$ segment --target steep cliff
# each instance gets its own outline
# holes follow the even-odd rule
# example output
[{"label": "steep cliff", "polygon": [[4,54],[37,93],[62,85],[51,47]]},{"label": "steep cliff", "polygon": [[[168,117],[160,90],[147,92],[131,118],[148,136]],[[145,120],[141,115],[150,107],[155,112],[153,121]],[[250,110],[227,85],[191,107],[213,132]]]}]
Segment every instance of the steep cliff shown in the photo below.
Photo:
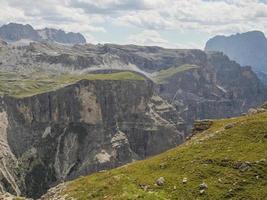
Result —
[{"label": "steep cliff", "polygon": [[77,179],[73,181],[64,183],[53,188],[42,198],[46,200],[63,199],[71,199],[80,200],[89,199],[93,200],[112,199],[120,200],[129,199],[166,199],[205,200],[210,199],[214,200],[231,199],[247,199],[251,200],[266,199],[267,193],[267,135],[265,130],[267,129],[267,114],[265,109],[264,113],[243,116],[235,118],[219,120],[199,122],[196,124],[196,128],[199,132],[184,144],[169,151],[149,159],[131,164],[105,172],[95,174]]},{"label": "steep cliff", "polygon": [[260,81],[252,70],[248,67],[243,68],[238,64],[230,59],[222,53],[210,53],[199,50],[190,50],[168,49],[157,47],[146,47],[130,45],[115,45],[111,44],[101,45],[93,45],[89,44],[83,45],[66,46],[57,44],[41,43],[31,43],[29,46],[18,48],[5,47],[0,54],[3,68],[10,68],[22,71],[34,71],[39,68],[46,73],[59,73],[66,71],[73,71],[80,72],[108,69],[130,70],[139,72],[152,79],[158,86],[158,95],[162,97],[175,106],[179,113],[190,127],[195,119],[214,118],[237,116],[245,112],[250,108],[262,104],[267,98],[267,89]]},{"label": "steep cliff", "polygon": [[5,150],[4,161],[0,165],[1,189],[10,192],[36,198],[43,194],[48,188],[57,183],[94,172],[115,167],[136,160],[160,153],[183,142],[183,133],[179,131],[182,122],[179,118],[175,108],[153,93],[153,85],[151,81],[145,80],[110,80],[83,80],[57,90],[26,97],[16,97],[4,96],[1,115],[2,119],[0,148]]},{"label": "steep cliff", "polygon": [[208,53],[203,65],[183,65],[179,67],[160,71],[154,74],[153,78],[158,84],[158,93],[165,99],[175,106],[181,117],[190,125],[197,119],[218,118],[223,118],[237,116],[245,112],[250,108],[261,104],[267,99],[267,91],[265,86],[260,81],[250,67],[242,67],[234,61],[229,60],[229,58],[221,53]]}]

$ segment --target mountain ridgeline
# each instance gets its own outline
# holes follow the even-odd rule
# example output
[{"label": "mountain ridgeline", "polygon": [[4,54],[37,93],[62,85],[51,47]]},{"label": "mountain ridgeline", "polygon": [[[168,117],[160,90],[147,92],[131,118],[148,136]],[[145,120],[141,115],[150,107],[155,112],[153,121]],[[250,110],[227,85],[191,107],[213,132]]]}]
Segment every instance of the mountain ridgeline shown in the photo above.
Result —
[{"label": "mountain ridgeline", "polygon": [[45,41],[56,42],[64,44],[81,44],[86,43],[86,38],[85,40],[84,36],[79,33],[75,33],[71,32],[67,33],[62,30],[52,29],[47,28],[38,30],[36,30],[30,25],[29,24],[25,25],[14,23],[10,23],[1,27],[0,28],[0,38],[8,42],[15,42],[23,40],[36,41]]},{"label": "mountain ridgeline", "polygon": [[230,59],[234,60],[244,66],[251,66],[255,72],[259,73],[259,77],[267,84],[266,78],[267,70],[267,56],[266,58],[267,50],[267,40],[263,32],[257,31],[252,31],[244,33],[228,36],[217,36],[209,40],[206,44],[205,51],[218,51],[222,52],[227,55]]},{"label": "mountain ridgeline", "polygon": [[[26,37],[29,33],[38,42],[33,42],[27,45],[15,45],[0,41],[0,92],[1,96],[0,115],[0,191],[34,198],[38,198],[54,185],[96,172],[113,168],[160,153],[183,143],[192,133],[191,129],[195,120],[210,118],[227,118],[237,116],[248,111],[252,107],[260,105],[267,100],[267,89],[258,78],[250,67],[242,67],[222,53],[193,50],[166,49],[159,47],[147,47],[131,45],[118,45],[110,44],[100,45],[85,44],[63,45],[64,41],[46,42],[47,38],[57,38],[52,30],[35,31],[26,25],[20,33],[6,36],[15,41]],[[37,39],[42,35],[42,40]]]},{"label": "mountain ridgeline", "polygon": [[14,49],[10,47],[4,47],[0,56],[3,68],[9,68],[11,66],[17,70],[36,69],[36,66],[47,71],[58,69],[65,71],[79,71],[83,73],[90,72],[97,70],[128,70],[135,71],[142,74],[150,79],[154,82],[157,93],[175,107],[180,116],[185,120],[186,124],[190,127],[195,119],[216,118],[236,116],[246,111],[250,108],[259,105],[265,101],[267,93],[266,88],[257,77],[250,67],[242,67],[221,53],[212,52],[206,53],[200,50],[180,50],[166,49],[158,47],[146,47],[130,45],[115,45],[111,44],[99,45],[94,45],[90,44],[82,45],[66,46],[58,44],[44,43],[32,43],[28,46]]}]

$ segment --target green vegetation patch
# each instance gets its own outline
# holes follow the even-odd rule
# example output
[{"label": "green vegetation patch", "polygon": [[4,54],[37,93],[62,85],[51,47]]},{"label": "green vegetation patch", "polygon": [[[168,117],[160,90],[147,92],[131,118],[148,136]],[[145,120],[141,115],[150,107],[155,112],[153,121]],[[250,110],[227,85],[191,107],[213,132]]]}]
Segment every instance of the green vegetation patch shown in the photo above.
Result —
[{"label": "green vegetation patch", "polygon": [[167,79],[174,75],[178,73],[184,72],[192,69],[196,69],[200,67],[196,65],[190,65],[186,64],[178,67],[172,67],[165,70],[162,70],[158,72],[153,73],[152,77],[153,77],[154,82],[159,83],[157,84],[162,84],[166,82]]},{"label": "green vegetation patch", "polygon": [[[145,199],[149,200],[160,199],[194,200],[198,199],[209,200],[237,199],[262,200],[266,199],[267,195],[267,113],[215,121],[211,128],[195,136],[184,144],[172,150],[146,160],[137,162],[115,169],[106,172],[98,173],[69,182],[63,190],[61,195],[67,195],[79,200],[95,199],[99,200],[106,199],[110,200],[113,199],[119,200],[132,199]],[[165,178],[165,183],[161,186],[156,186],[155,181],[161,177]],[[202,192],[199,185],[204,183],[208,186]]]},{"label": "green vegetation patch", "polygon": [[144,77],[136,73],[127,71],[121,72],[116,72],[104,74],[88,74],[66,73],[60,74],[40,72],[36,72],[25,75],[21,75],[20,73],[3,71],[0,71],[0,94],[4,94],[17,97],[19,98],[38,94],[58,89],[77,82],[81,80],[111,80],[115,81],[122,80],[132,80],[143,81]]}]

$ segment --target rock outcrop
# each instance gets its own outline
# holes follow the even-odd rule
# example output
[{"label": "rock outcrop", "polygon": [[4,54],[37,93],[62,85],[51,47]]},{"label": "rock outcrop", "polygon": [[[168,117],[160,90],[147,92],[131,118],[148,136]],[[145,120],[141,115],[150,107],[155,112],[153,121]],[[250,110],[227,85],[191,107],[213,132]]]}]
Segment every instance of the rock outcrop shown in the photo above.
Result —
[{"label": "rock outcrop", "polygon": [[121,81],[104,80],[100,81],[85,81],[85,80],[58,90],[25,98],[4,97],[1,114],[0,145],[2,157],[0,164],[0,189],[15,194],[20,194],[35,198],[40,196],[51,186],[57,183],[94,172],[115,167],[136,160],[160,153],[183,142],[184,138],[183,134],[179,129],[181,122],[174,107],[153,93],[153,85],[151,81],[137,81],[133,80]]}]

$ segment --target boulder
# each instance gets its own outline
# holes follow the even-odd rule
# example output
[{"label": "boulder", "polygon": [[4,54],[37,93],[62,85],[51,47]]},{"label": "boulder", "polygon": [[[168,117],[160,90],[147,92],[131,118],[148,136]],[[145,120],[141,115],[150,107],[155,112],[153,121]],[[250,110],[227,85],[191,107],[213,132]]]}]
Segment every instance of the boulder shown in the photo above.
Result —
[{"label": "boulder", "polygon": [[159,186],[163,186],[165,184],[165,180],[164,177],[160,177],[160,178],[156,180],[156,185]]}]

